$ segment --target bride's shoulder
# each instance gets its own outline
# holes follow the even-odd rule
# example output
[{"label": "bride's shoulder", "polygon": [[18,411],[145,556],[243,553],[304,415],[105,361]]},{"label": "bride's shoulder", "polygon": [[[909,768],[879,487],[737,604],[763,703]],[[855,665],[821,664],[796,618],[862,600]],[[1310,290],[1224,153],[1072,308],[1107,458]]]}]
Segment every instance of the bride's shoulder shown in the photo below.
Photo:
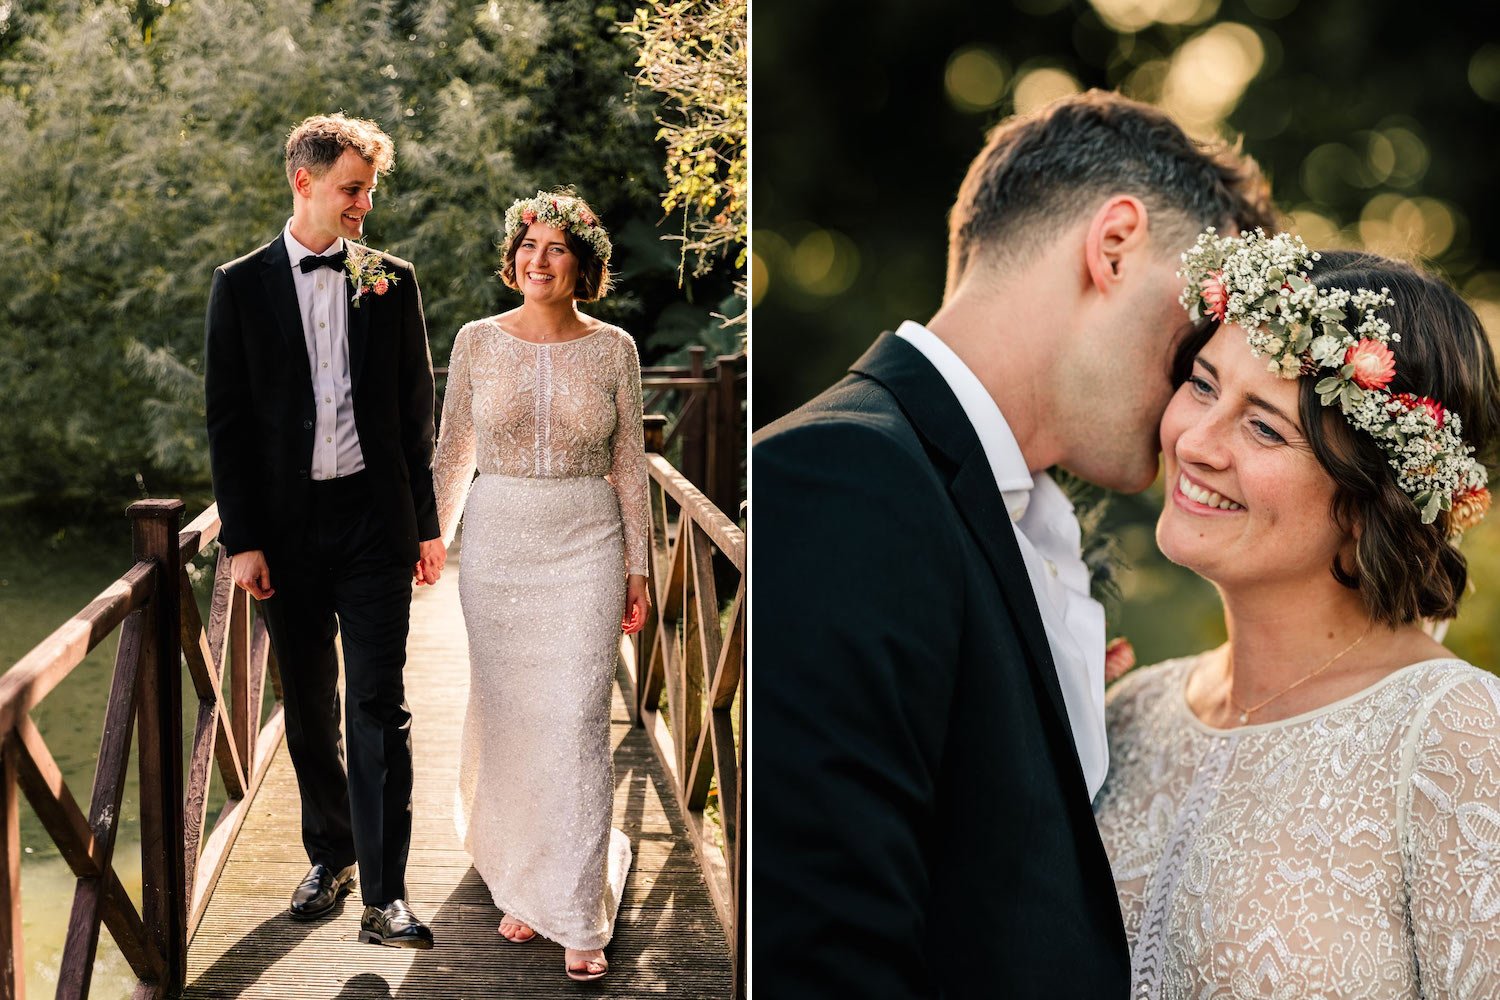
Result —
[{"label": "bride's shoulder", "polygon": [[1460,659],[1444,658],[1406,667],[1408,689],[1419,727],[1457,728],[1477,734],[1484,734],[1492,740],[1500,739],[1500,677]]},{"label": "bride's shoulder", "polygon": [[1206,653],[1197,653],[1170,659],[1131,670],[1108,688],[1107,696],[1112,699],[1146,690],[1155,692],[1173,684],[1181,683]]}]

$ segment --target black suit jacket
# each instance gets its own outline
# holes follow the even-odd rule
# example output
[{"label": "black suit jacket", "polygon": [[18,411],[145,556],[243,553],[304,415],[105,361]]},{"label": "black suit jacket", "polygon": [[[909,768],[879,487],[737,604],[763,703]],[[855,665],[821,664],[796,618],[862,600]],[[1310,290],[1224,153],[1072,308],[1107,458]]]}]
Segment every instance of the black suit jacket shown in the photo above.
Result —
[{"label": "black suit jacket", "polygon": [[[299,542],[310,499],[315,399],[305,339],[286,245],[280,233],[269,244],[214,270],[206,322],[205,379],[207,421],[214,491],[222,522],[220,541],[230,553],[258,549],[273,552]],[[433,377],[418,285],[411,263],[381,254],[383,267],[400,278],[383,297],[366,293],[359,308],[349,308],[347,327],[355,422],[375,509],[391,559],[411,564],[418,559],[418,542],[439,536],[431,469],[434,430]],[[351,253],[378,253],[346,240]]]},{"label": "black suit jacket", "polygon": [[753,983],[768,997],[886,997],[1125,998],[1129,983],[1128,951],[1110,868],[1098,834],[1040,615],[1006,509],[976,434],[940,373],[909,343],[886,333],[833,388],[758,434],[753,452],[755,597],[753,616],[755,793]]}]

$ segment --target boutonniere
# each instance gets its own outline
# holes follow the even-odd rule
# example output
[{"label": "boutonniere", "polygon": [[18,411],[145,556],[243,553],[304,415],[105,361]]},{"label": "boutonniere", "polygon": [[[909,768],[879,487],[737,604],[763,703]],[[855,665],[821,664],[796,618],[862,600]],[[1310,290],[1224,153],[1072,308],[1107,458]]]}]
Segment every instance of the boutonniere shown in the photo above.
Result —
[{"label": "boutonniere", "polygon": [[372,251],[363,253],[350,253],[346,255],[345,268],[355,289],[350,301],[354,308],[360,308],[362,296],[372,292],[378,296],[383,295],[399,281],[399,277],[382,266],[380,256]]}]

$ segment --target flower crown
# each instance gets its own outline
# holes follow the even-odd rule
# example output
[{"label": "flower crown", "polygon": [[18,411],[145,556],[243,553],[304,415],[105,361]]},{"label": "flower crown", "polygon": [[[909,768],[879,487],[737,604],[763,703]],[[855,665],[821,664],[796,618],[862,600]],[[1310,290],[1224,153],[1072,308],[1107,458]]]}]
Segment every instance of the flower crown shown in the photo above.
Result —
[{"label": "flower crown", "polygon": [[1244,328],[1253,356],[1268,358],[1268,370],[1288,380],[1330,369],[1314,386],[1324,406],[1338,405],[1351,426],[1370,434],[1386,454],[1401,489],[1413,500],[1424,524],[1434,523],[1440,511],[1450,511],[1448,535],[1455,538],[1481,520],[1490,505],[1487,469],[1473,458],[1473,448],[1463,441],[1461,419],[1434,399],[1385,391],[1395,376],[1395,358],[1387,344],[1401,340],[1376,310],[1394,304],[1387,289],[1320,289],[1307,279],[1307,270],[1321,257],[1296,236],[1283,233],[1268,237],[1261,229],[1239,236],[1219,236],[1210,226],[1182,256],[1183,268],[1177,273],[1188,282],[1180,300],[1195,322],[1209,317]]},{"label": "flower crown", "polygon": [[505,243],[507,247],[521,227],[537,223],[568,232],[588,244],[603,263],[608,263],[613,248],[607,233],[596,217],[579,198],[567,195],[539,192],[534,198],[516,200],[508,209],[505,216]]}]

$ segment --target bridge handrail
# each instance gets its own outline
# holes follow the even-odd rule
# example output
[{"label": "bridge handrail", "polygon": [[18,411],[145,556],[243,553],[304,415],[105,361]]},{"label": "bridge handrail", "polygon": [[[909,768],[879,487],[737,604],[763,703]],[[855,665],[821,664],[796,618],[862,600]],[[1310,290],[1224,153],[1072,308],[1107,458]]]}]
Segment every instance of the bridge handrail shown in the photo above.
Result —
[{"label": "bridge handrail", "polygon": [[[748,737],[745,725],[747,706],[745,632],[747,577],[747,538],[741,528],[660,454],[665,434],[665,417],[650,415],[645,418],[652,527],[650,560],[654,602],[645,627],[636,638],[626,669],[633,684],[632,721],[645,728],[667,773],[690,832],[690,839],[730,946],[736,997],[744,996],[746,916],[745,783]],[[716,783],[722,848],[717,842],[705,808]],[[726,612],[719,599],[721,584],[734,591]],[[667,712],[659,711],[665,694]]]},{"label": "bridge handrail", "polygon": [[[185,979],[187,949],[283,730],[278,679],[264,624],[250,615],[248,595],[234,587],[222,550],[216,563],[208,624],[204,625],[186,568],[217,536],[221,525],[213,505],[180,532],[181,500],[144,500],[131,505],[135,563],[87,605],[0,676],[0,898],[0,1000],[22,996],[25,988],[21,933],[19,794],[23,793],[77,880],[58,976],[58,998],[85,998],[89,993],[100,928],[106,928],[137,978],[136,998],[163,997],[182,987]],[[76,800],[30,713],[99,644],[118,630],[119,640],[88,812]],[[133,736],[139,760],[142,904],[138,912],[115,871],[114,849]],[[185,665],[199,705],[186,775],[183,770],[182,675]],[[227,802],[206,837],[209,782],[216,766],[225,786]],[[277,692],[276,706],[264,723],[260,720],[263,686],[268,673]]]}]

